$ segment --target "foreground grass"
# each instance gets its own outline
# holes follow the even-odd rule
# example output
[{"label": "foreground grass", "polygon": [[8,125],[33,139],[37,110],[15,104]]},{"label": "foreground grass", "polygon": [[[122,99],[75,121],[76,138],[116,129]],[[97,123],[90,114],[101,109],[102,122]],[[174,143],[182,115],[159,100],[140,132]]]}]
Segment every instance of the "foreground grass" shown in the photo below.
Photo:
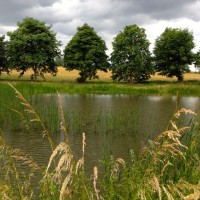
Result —
[{"label": "foreground grass", "polygon": [[[47,129],[34,109],[18,90],[14,89],[17,97],[20,103],[24,108],[24,112],[29,113],[31,123],[38,123],[41,127],[41,136],[48,138],[52,151],[52,155],[50,156],[48,165],[42,170],[30,157],[23,154],[20,150],[9,147],[1,134],[0,137],[0,156],[1,160],[0,165],[0,199],[45,199],[61,200],[68,199],[114,199],[148,199],[170,199],[200,199],[200,187],[199,183],[200,177],[200,160],[199,156],[200,150],[200,144],[199,140],[200,134],[200,127],[196,120],[196,114],[189,110],[183,109],[177,110],[171,119],[166,130],[160,134],[152,141],[150,141],[148,147],[144,148],[140,156],[136,156],[133,151],[130,152],[131,162],[127,164],[121,157],[115,160],[111,157],[110,159],[101,161],[104,168],[103,174],[99,175],[98,167],[94,166],[94,172],[91,176],[87,176],[85,172],[85,158],[86,138],[84,133],[82,136],[82,156],[78,159],[75,158],[70,145],[66,128],[61,99],[58,95],[60,115],[60,130],[65,134],[65,139],[57,146],[55,146]],[[37,171],[44,175],[40,183],[40,192],[39,197],[34,197],[34,190],[36,189],[31,187],[32,172]],[[177,121],[182,114],[189,114],[192,118],[191,122],[188,127],[177,127]],[[20,165],[28,165],[30,172],[24,172]]]}]

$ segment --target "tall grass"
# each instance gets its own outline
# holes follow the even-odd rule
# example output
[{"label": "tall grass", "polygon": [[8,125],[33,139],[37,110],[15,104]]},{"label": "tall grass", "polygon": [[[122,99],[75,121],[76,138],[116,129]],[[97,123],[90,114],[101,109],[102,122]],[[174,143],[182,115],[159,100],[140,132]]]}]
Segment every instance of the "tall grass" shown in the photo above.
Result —
[{"label": "tall grass", "polygon": [[[40,170],[40,168],[37,164],[37,163],[32,160],[32,158],[27,155],[26,155],[19,149],[13,148],[8,145],[7,144],[2,135],[0,129],[0,199],[10,199],[14,200],[23,199],[32,199],[33,195],[33,190],[35,189],[31,187],[31,180],[34,172]],[[28,166],[24,172],[23,168],[24,165]]]},{"label": "tall grass", "polygon": [[[48,165],[45,167],[42,180],[40,182],[40,195],[35,199],[53,199],[57,200],[72,199],[114,199],[174,199],[200,199],[200,160],[199,156],[200,150],[200,127],[196,120],[196,114],[190,110],[184,108],[176,111],[170,121],[166,130],[157,136],[154,140],[150,141],[148,146],[144,148],[140,155],[136,156],[132,150],[130,153],[131,162],[127,162],[121,158],[116,159],[112,158],[100,161],[105,169],[101,171],[94,165],[94,173],[88,176],[85,170],[85,152],[87,141],[84,132],[82,136],[82,153],[81,157],[77,159],[72,151],[65,122],[65,118],[61,98],[59,98],[60,131],[65,135],[65,139],[55,147],[48,130],[42,120],[34,109],[18,90],[14,88],[16,95],[24,109],[24,112],[30,114],[30,123],[38,123],[41,127],[42,136],[47,137],[52,147],[52,153],[49,159]],[[22,164],[28,165],[32,171],[39,168],[32,160],[18,150],[10,148],[6,143],[2,136],[0,137],[1,163],[3,163],[1,170],[2,175],[0,181],[0,195],[1,199],[34,199],[33,192],[34,188],[31,188],[30,182],[31,178],[29,175],[25,177],[20,176],[22,168],[18,167]],[[178,120],[182,114],[192,115],[191,123],[186,127],[178,128]],[[24,178],[27,181],[23,182]]]},{"label": "tall grass", "polygon": [[[84,94],[88,93],[99,94],[121,94],[144,95],[176,95],[177,91],[178,91],[180,95],[188,96],[190,95],[194,96],[198,96],[200,91],[199,86],[200,82],[196,81],[190,81],[188,82],[179,83],[163,82],[149,82],[142,84],[130,84],[110,82],[107,83],[103,82],[98,83],[94,82],[90,82],[85,84],[81,84],[68,82],[52,82],[54,83],[48,82],[12,82],[12,85],[23,93],[26,98],[35,94],[50,94],[58,92],[60,93],[77,94]],[[0,95],[5,96],[10,90],[8,87],[6,82],[0,82]]]}]

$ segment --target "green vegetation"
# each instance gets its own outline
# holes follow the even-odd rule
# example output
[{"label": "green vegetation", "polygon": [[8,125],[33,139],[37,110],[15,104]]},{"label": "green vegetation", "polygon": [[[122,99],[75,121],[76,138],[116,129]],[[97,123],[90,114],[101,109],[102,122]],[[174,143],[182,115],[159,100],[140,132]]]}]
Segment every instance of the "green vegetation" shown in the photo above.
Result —
[{"label": "green vegetation", "polygon": [[109,66],[108,60],[107,62],[108,57],[105,52],[107,49],[105,43],[97,34],[94,30],[93,28],[86,24],[85,23],[82,27],[78,27],[77,32],[65,48],[64,53],[64,67],[68,70],[72,70],[76,69],[81,72],[79,74],[80,76],[77,80],[78,82],[83,83],[88,79],[93,79],[98,78],[97,74],[97,70],[101,70],[106,72]]},{"label": "green vegetation", "polygon": [[[126,85],[128,84],[109,83],[95,82],[84,84],[76,84],[68,82],[66,83],[52,82],[36,82],[38,83],[30,82],[11,82],[14,86],[25,94],[29,94],[32,95],[37,94],[59,93],[65,93],[72,94],[76,93],[81,94],[91,93],[102,94],[122,94],[145,95],[176,95],[178,91],[179,95],[190,96],[199,96],[200,90],[200,86],[199,88],[200,83],[197,81],[193,82],[187,81],[189,82],[180,83],[158,82],[160,83],[155,82],[151,82],[144,84]],[[2,96],[5,96],[7,91],[8,86],[6,82],[0,82],[0,91],[2,91]]]},{"label": "green vegetation", "polygon": [[56,34],[51,30],[51,26],[46,26],[45,23],[32,18],[25,18],[23,22],[16,24],[18,25],[18,29],[12,32],[7,32],[10,39],[7,44],[6,47],[7,58],[9,62],[9,69],[15,69],[21,72],[20,75],[21,76],[29,69],[33,69],[33,74],[31,77],[36,81],[38,76],[44,77],[44,73],[48,72],[55,76],[57,69],[55,65],[54,58],[60,54],[59,48],[60,44],[56,39]]},{"label": "green vegetation", "polygon": [[9,70],[6,65],[6,51],[5,46],[6,48],[5,36],[0,36],[0,74],[1,76],[2,72],[6,72],[9,73]]},{"label": "green vegetation", "polygon": [[[55,146],[46,127],[37,113],[34,109],[21,94],[20,92],[14,89],[20,104],[22,105],[24,113],[28,113],[30,123],[39,124],[41,131],[41,136],[47,137],[52,147],[52,152],[47,165],[43,171],[32,159],[19,150],[12,147],[8,146],[2,135],[0,135],[0,154],[1,158],[0,167],[0,199],[38,199],[33,193],[35,188],[30,187],[34,172],[39,172],[44,175],[40,182],[40,190],[39,199],[55,199],[53,200],[76,199],[145,199],[149,200],[154,199],[199,199],[200,195],[199,181],[200,177],[200,171],[199,167],[200,163],[199,155],[200,147],[199,139],[200,135],[200,129],[197,115],[190,110],[184,109],[176,110],[168,125],[167,129],[156,137],[153,141],[149,141],[148,147],[144,148],[140,155],[136,156],[132,150],[130,154],[131,161],[128,163],[122,158],[103,160],[101,162],[105,169],[100,173],[98,168],[94,165],[94,172],[88,176],[85,171],[85,154],[87,139],[84,133],[82,136],[82,146],[79,148],[83,150],[80,158],[76,158],[73,153],[70,144],[66,127],[66,121],[63,112],[62,100],[58,94],[60,125],[60,130],[64,133],[65,138],[59,145]],[[178,120],[182,114],[188,114],[192,117],[191,122],[188,127],[178,127]],[[30,172],[23,172],[22,165],[28,165]]]},{"label": "green vegetation", "polygon": [[160,74],[164,76],[171,77],[175,76],[178,78],[178,82],[183,80],[183,74],[189,71],[189,65],[193,63],[194,61],[194,55],[192,51],[194,47],[193,37],[192,33],[185,29],[170,28],[166,28],[164,32],[162,33],[160,37],[158,37],[155,43],[154,53],[155,57],[156,72],[157,71],[161,73]]},{"label": "green vegetation", "polygon": [[131,26],[126,26],[123,31],[118,34],[115,38],[113,44],[113,51],[111,54],[111,59],[110,57],[111,62],[112,78],[114,80],[130,82],[136,81],[137,82],[143,82],[149,79],[151,74],[155,73],[154,72],[151,60],[151,54],[149,50],[149,48],[150,42],[147,40],[144,28],[140,28],[136,25],[129,25]]}]

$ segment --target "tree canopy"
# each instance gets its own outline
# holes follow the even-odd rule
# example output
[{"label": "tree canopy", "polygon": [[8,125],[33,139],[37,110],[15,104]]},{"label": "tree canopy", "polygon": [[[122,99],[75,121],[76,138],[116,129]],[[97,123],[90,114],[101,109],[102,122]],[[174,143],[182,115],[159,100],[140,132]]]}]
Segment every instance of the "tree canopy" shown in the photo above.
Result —
[{"label": "tree canopy", "polygon": [[1,76],[2,72],[6,72],[9,73],[9,70],[7,66],[7,62],[5,61],[7,61],[6,56],[6,42],[3,40],[5,40],[5,36],[3,35],[4,36],[0,36],[0,74]]},{"label": "tree canopy", "polygon": [[75,69],[81,72],[79,72],[80,77],[76,80],[79,82],[85,82],[87,78],[91,79],[94,78],[92,79],[98,78],[97,73],[98,69],[106,72],[109,66],[108,60],[108,56],[107,56],[105,51],[107,50],[106,45],[104,40],[102,40],[100,36],[98,36],[94,29],[87,24],[85,24],[81,27],[77,27],[77,32],[67,45],[64,50],[64,66],[68,71],[73,70]]},{"label": "tree canopy", "polygon": [[26,18],[21,22],[17,22],[18,28],[12,32],[8,32],[8,36],[11,38],[7,45],[7,54],[10,67],[20,72],[21,77],[28,69],[33,69],[32,79],[37,80],[37,76],[41,76],[44,77],[44,73],[48,72],[54,75],[58,72],[54,62],[54,58],[60,55],[60,49],[59,51],[60,42],[56,38],[56,34],[51,30],[51,26],[46,26],[44,22],[39,21],[33,18]]},{"label": "tree canopy", "polygon": [[151,59],[151,54],[149,50],[149,47],[150,43],[147,39],[146,37],[145,30],[141,28],[136,25],[129,25],[131,26],[126,26],[123,31],[118,34],[114,39],[113,46],[113,51],[111,54],[111,59],[110,57],[111,62],[112,78],[114,80],[131,82],[134,81],[138,82],[142,82],[150,78],[150,76],[153,72],[153,69]]},{"label": "tree canopy", "polygon": [[155,60],[156,70],[161,73],[159,74],[164,76],[171,77],[176,76],[180,82],[183,80],[183,74],[189,71],[189,64],[193,64],[194,56],[192,52],[193,47],[194,49],[193,34],[186,29],[170,28],[166,28],[164,32],[158,37],[155,43],[154,54],[155,56]]}]

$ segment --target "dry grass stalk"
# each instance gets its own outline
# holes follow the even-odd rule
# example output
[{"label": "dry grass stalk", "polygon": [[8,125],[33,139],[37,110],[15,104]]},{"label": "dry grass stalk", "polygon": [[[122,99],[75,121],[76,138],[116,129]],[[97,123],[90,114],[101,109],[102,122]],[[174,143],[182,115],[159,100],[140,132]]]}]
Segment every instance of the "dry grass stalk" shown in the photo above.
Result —
[{"label": "dry grass stalk", "polygon": [[10,190],[8,185],[5,183],[1,181],[0,184],[0,198],[3,200],[13,200],[12,197],[8,197],[10,196],[9,191]]},{"label": "dry grass stalk", "polygon": [[17,98],[20,100],[20,104],[21,104],[26,108],[23,110],[27,113],[32,114],[33,118],[34,119],[30,119],[31,122],[38,122],[41,126],[43,130],[43,132],[42,130],[43,136],[47,136],[49,142],[51,146],[52,152],[54,148],[54,147],[50,134],[46,128],[44,124],[39,116],[35,110],[28,102],[19,91],[10,84],[8,83],[14,90]]},{"label": "dry grass stalk", "polygon": [[164,185],[162,185],[163,190],[166,195],[168,199],[169,200],[174,200],[174,199],[172,195]]},{"label": "dry grass stalk", "polygon": [[67,187],[70,182],[70,181],[72,177],[72,174],[71,176],[72,173],[69,173],[65,178],[62,184],[61,188],[60,195],[59,199],[62,200],[66,199],[68,196],[69,198],[69,196],[72,192],[73,191],[68,188]]},{"label": "dry grass stalk", "polygon": [[[186,200],[199,200],[200,198],[200,183],[196,184],[191,184],[185,181],[179,181],[179,182],[176,186],[182,190],[184,191],[188,191],[186,192],[189,193],[186,197],[185,195],[183,199]],[[183,194],[182,195],[183,197]]]},{"label": "dry grass stalk", "polygon": [[154,174],[154,179],[153,177],[155,189],[157,190],[159,196],[159,200],[163,199],[162,198],[162,193],[159,182],[156,176]]},{"label": "dry grass stalk", "polygon": [[69,158],[68,152],[69,152],[68,146],[65,142],[61,142],[55,149],[50,157],[46,171],[44,178],[46,178],[48,175],[49,170],[51,165],[53,161],[56,156],[64,153],[65,155],[65,157]]},{"label": "dry grass stalk", "polygon": [[71,171],[71,165],[73,157],[74,156],[68,153],[66,151],[61,157],[55,170],[55,175],[52,177],[54,177],[54,181],[58,181],[60,184],[62,180],[62,172],[65,171]]},{"label": "dry grass stalk", "polygon": [[113,166],[112,167],[111,173],[111,177],[117,177],[119,172],[120,172],[120,165],[123,165],[121,166],[125,165],[125,161],[121,158],[117,158],[119,159],[115,159],[117,160],[115,161]]},{"label": "dry grass stalk", "polygon": [[147,200],[145,192],[145,190],[141,189],[140,188],[137,194],[138,199],[145,200]]},{"label": "dry grass stalk", "polygon": [[39,170],[40,168],[37,163],[32,160],[32,158],[27,155],[23,155],[25,154],[19,149],[13,149],[15,150],[10,150],[11,156],[13,158],[17,161],[22,161],[24,165],[26,165],[30,167],[31,169],[35,170]]},{"label": "dry grass stalk", "polygon": [[94,170],[93,184],[96,197],[97,200],[101,199],[99,197],[99,190],[97,188],[98,172],[98,169],[95,165]]},{"label": "dry grass stalk", "polygon": [[75,173],[78,174],[79,170],[83,165],[84,163],[83,164],[83,159],[82,158],[78,160],[76,164],[76,168]]},{"label": "dry grass stalk", "polygon": [[82,133],[82,161],[84,166],[85,155],[85,151],[86,141],[85,143],[86,139],[85,133]]},{"label": "dry grass stalk", "polygon": [[[74,157],[69,148],[68,144],[64,142],[61,142],[55,149],[52,154],[49,160],[45,175],[44,175],[43,179],[51,179],[55,184],[60,185],[61,189],[60,190],[60,195],[59,199],[62,200],[68,198],[72,193],[71,184],[73,183],[74,173]],[[51,169],[52,164],[55,160],[55,163],[57,159],[57,166],[54,166],[52,170]],[[52,171],[52,173],[49,172]]]},{"label": "dry grass stalk", "polygon": [[57,94],[58,98],[59,106],[59,113],[61,122],[60,123],[60,130],[63,131],[64,135],[65,133],[65,138],[66,142],[69,146],[70,147],[69,139],[68,138],[66,124],[64,115],[64,111],[62,101],[60,94]]},{"label": "dry grass stalk", "polygon": [[[172,184],[172,187],[171,185],[170,189],[173,193],[178,195],[180,198],[180,199],[184,199],[185,197],[183,193],[177,188],[177,185]],[[168,187],[169,187],[169,186],[168,185]]]},{"label": "dry grass stalk", "polygon": [[148,173],[153,170],[154,166],[156,166],[160,163],[163,163],[163,161],[162,157],[165,156],[166,158],[166,163],[162,169],[161,175],[162,174],[163,174],[167,166],[169,166],[168,159],[167,161],[167,156],[172,157],[170,156],[182,158],[184,159],[184,155],[182,151],[181,152],[181,148],[183,148],[187,149],[187,147],[183,145],[180,141],[180,134],[181,130],[174,131],[172,130],[168,130],[159,135],[153,142],[153,149],[148,149],[147,147],[147,152],[153,155],[152,160],[152,161],[149,166],[146,170],[146,173]]},{"label": "dry grass stalk", "polygon": [[[29,156],[25,154],[19,149],[14,149],[7,145],[2,136],[0,136],[2,142],[0,146],[0,151],[1,165],[4,167],[0,167],[0,170],[6,172],[3,177],[4,177],[4,182],[6,183],[1,183],[0,185],[0,189],[1,191],[1,186],[6,187],[3,189],[5,189],[1,199],[32,199],[33,192],[32,191],[31,186],[30,188],[31,179],[33,175],[32,171],[39,170],[40,168]],[[24,172],[21,168],[21,164],[26,165],[30,170],[29,174],[24,173]],[[27,181],[22,181],[22,176],[26,180]],[[1,193],[0,196],[1,198]]]},{"label": "dry grass stalk", "polygon": [[161,171],[161,175],[162,177],[165,171],[168,166],[173,166],[173,164],[168,161],[164,166]]},{"label": "dry grass stalk", "polygon": [[[149,158],[149,153],[151,156],[151,158],[145,170],[141,183],[141,188],[137,192],[141,199],[146,199],[144,190],[147,186],[146,187],[146,183],[148,183],[150,187],[153,183],[155,189],[158,193],[160,200],[162,197],[162,190],[169,200],[170,200],[174,199],[173,194],[173,189],[170,189],[168,186],[159,184],[159,180],[164,176],[166,169],[168,169],[170,165],[171,166],[173,167],[173,161],[179,160],[180,161],[181,159],[185,160],[185,153],[187,150],[189,148],[182,144],[180,140],[181,136],[182,138],[182,133],[189,127],[178,128],[175,121],[173,118],[175,119],[179,118],[181,113],[191,114],[194,115],[195,113],[190,110],[186,109],[182,109],[178,111],[177,111],[171,121],[170,122],[171,126],[171,130],[167,130],[160,134],[155,140],[151,142],[151,145],[147,148],[146,149],[144,154]],[[183,196],[181,192],[177,190],[175,193],[176,195]],[[197,195],[197,190],[193,190],[195,191],[193,195]]]},{"label": "dry grass stalk", "polygon": [[181,109],[177,111],[174,115],[175,118],[179,118],[181,114],[182,113],[194,115],[195,115],[197,114],[189,109],[181,108]]}]

